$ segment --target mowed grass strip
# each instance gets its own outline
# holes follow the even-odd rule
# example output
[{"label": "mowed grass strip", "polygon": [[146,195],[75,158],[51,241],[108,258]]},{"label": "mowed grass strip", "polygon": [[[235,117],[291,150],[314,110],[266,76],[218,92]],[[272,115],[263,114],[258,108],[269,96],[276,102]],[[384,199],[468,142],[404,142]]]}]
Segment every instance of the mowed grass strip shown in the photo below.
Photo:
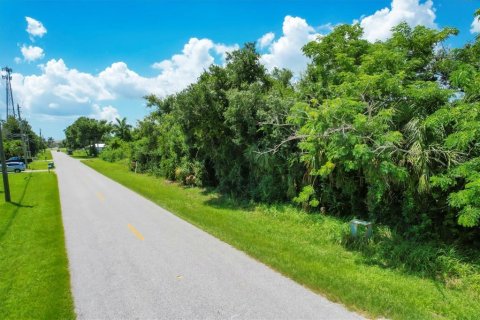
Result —
[{"label": "mowed grass strip", "polygon": [[0,319],[74,319],[75,317],[69,279],[68,263],[66,253],[60,203],[56,175],[52,173],[23,173],[9,175],[12,198],[12,203],[4,203],[3,185],[0,181]]},{"label": "mowed grass strip", "polygon": [[231,200],[223,199],[218,194],[209,194],[198,188],[185,188],[165,180],[142,174],[135,174],[129,171],[125,164],[111,163],[98,159],[83,161],[90,167],[133,190],[195,225],[252,256],[298,282],[328,297],[330,300],[340,302],[350,308],[371,317],[386,317],[394,319],[479,319],[480,307],[478,292],[465,289],[447,289],[443,283],[403,273],[399,271],[368,264],[358,252],[348,250],[338,242],[339,233],[345,233],[348,224],[344,221],[321,215],[309,215],[291,206],[283,205],[270,206],[264,205],[251,208],[242,208],[235,205]]},{"label": "mowed grass strip", "polygon": [[51,151],[50,149],[45,149],[45,150],[37,154],[36,158],[39,160],[52,160],[52,156]]},{"label": "mowed grass strip", "polygon": [[28,164],[28,170],[46,170],[48,169],[48,165],[49,161],[40,160],[36,160]]},{"label": "mowed grass strip", "polygon": [[78,150],[74,150],[72,156],[73,158],[82,159],[87,159],[92,158],[92,157],[88,155],[87,151],[83,149],[76,149]]},{"label": "mowed grass strip", "polygon": [[28,169],[31,170],[47,170],[48,168],[48,163],[51,162],[52,158],[51,150],[49,149],[45,149],[44,151],[38,154],[37,153],[36,159],[38,160],[35,160],[30,163],[28,163]]}]

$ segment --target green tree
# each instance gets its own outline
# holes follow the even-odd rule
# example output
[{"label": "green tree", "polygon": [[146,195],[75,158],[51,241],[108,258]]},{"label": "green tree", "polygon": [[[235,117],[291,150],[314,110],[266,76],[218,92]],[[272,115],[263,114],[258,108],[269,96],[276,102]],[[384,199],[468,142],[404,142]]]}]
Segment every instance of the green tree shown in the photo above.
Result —
[{"label": "green tree", "polygon": [[441,136],[435,135],[426,125],[428,116],[449,104],[453,91],[436,81],[442,65],[449,57],[436,49],[438,45],[457,31],[452,29],[432,30],[421,26],[413,28],[403,23],[393,29],[393,36],[385,42],[369,43],[361,39],[362,31],[358,25],[338,27],[319,42],[313,42],[304,47],[305,53],[313,60],[300,84],[302,101],[295,105],[289,119],[296,127],[293,136],[299,139],[303,162],[306,166],[308,174],[304,181],[306,188],[295,200],[313,207],[322,205],[332,212],[348,213],[374,220],[397,224],[406,232],[416,236],[429,233],[434,226],[440,226],[444,217],[439,217],[435,199],[430,191],[430,177],[460,162],[459,151],[444,147]]},{"label": "green tree", "polygon": [[112,125],[112,131],[114,135],[124,141],[130,141],[131,139],[131,132],[132,126],[126,122],[126,117],[122,118],[123,119],[118,118],[114,119],[117,121]]},{"label": "green tree", "polygon": [[64,130],[66,138],[66,145],[71,149],[85,148],[89,151],[91,155],[96,155],[96,149],[94,145],[105,140],[111,131],[111,125],[104,120],[100,120],[84,117],[80,117],[71,125]]},{"label": "green tree", "polygon": [[[359,24],[338,26],[330,34],[309,43],[303,49],[310,62],[303,77],[292,82],[293,74],[285,69],[265,70],[252,42],[228,54],[225,66],[212,65],[195,82],[179,93],[163,98],[152,95],[146,97],[147,104],[152,110],[132,131],[124,119],[118,119],[112,127],[115,136],[104,156],[113,162],[129,154],[139,170],[153,173],[188,184],[211,186],[232,196],[269,202],[291,200],[314,212],[321,207],[332,214],[361,217],[393,226],[399,231],[413,238],[440,238],[454,240],[480,240],[479,230],[471,227],[480,226],[480,70],[480,38],[462,48],[449,50],[442,45],[448,38],[457,34],[457,30],[449,28],[434,30],[421,26],[413,28],[404,22],[393,28],[391,39],[370,43],[363,39],[363,30]],[[81,147],[93,143],[109,132],[109,125],[92,119],[81,118],[65,130],[67,145]]]},{"label": "green tree", "polygon": [[41,150],[45,148],[45,141],[38,136],[32,129],[29,123],[24,118],[21,123],[18,119],[13,117],[9,117],[3,124],[4,128],[3,132],[7,147],[10,146],[10,151],[6,153],[10,152],[10,156],[16,156],[23,155],[23,146],[19,150],[18,146],[22,146],[21,127],[23,125],[23,132],[27,137],[28,143],[27,150],[30,150],[31,155],[34,156]]}]

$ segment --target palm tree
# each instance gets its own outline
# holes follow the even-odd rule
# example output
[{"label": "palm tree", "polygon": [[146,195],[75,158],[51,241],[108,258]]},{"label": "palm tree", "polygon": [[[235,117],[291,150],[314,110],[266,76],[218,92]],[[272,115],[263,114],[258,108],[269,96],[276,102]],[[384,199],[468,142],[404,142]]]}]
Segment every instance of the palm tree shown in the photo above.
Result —
[{"label": "palm tree", "polygon": [[115,136],[125,141],[130,141],[131,139],[131,132],[132,126],[126,123],[126,117],[122,118],[123,119],[116,118],[116,123],[113,124],[113,132]]}]

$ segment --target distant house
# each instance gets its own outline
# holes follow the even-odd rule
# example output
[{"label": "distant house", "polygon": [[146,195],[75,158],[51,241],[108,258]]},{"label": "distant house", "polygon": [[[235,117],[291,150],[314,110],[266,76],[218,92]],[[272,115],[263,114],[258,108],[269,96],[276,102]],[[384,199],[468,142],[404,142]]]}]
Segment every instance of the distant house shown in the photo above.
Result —
[{"label": "distant house", "polygon": [[90,151],[91,150],[93,146],[95,148],[97,153],[99,153],[105,148],[105,144],[103,143],[96,143],[98,144],[90,145],[84,148],[87,149],[87,147]]},{"label": "distant house", "polygon": [[96,143],[98,144],[94,144],[94,146],[96,149],[99,154],[105,147],[105,144],[103,143]]}]

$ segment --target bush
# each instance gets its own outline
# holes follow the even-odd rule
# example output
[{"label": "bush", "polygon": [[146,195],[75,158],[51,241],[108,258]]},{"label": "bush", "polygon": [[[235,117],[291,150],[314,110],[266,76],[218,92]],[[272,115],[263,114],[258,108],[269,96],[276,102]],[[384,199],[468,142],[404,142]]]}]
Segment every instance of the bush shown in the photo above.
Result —
[{"label": "bush", "polygon": [[129,158],[130,154],[130,147],[129,143],[126,142],[118,139],[113,139],[102,151],[100,154],[100,158],[106,161],[113,162]]},{"label": "bush", "polygon": [[352,239],[348,235],[344,240],[344,245],[349,249],[360,252],[366,263],[378,265],[382,267],[395,269],[418,276],[430,278],[442,281],[448,286],[478,286],[480,283],[473,278],[478,277],[478,273],[480,266],[480,255],[476,252],[465,249],[460,249],[456,246],[437,242],[421,242],[405,239],[389,228],[385,226],[380,226],[375,228],[373,237],[367,240],[362,238],[356,239]]}]

